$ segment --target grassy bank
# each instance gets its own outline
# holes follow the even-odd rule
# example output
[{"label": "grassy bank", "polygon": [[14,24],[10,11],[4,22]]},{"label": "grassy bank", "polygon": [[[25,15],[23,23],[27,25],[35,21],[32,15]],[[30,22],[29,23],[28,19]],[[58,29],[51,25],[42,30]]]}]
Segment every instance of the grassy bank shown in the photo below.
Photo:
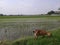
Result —
[{"label": "grassy bank", "polygon": [[37,40],[34,40],[34,38],[31,38],[19,40],[13,42],[12,45],[60,45],[60,34],[59,36],[60,32],[60,29],[52,31],[53,37],[49,38],[46,37],[44,38],[39,37]]},{"label": "grassy bank", "polygon": [[40,37],[36,40],[35,41],[34,37],[29,37],[16,40],[11,42],[7,42],[7,40],[3,45],[7,44],[5,45],[60,45],[60,29],[57,30],[51,31],[53,35],[51,38],[46,37],[44,38]]}]

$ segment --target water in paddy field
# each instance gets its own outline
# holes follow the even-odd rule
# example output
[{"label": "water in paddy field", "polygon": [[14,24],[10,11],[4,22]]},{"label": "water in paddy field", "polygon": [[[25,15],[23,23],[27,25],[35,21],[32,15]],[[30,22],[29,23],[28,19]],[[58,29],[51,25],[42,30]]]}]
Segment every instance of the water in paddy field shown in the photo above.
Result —
[{"label": "water in paddy field", "polygon": [[28,22],[18,22],[20,21],[14,22],[8,22],[0,23],[0,40],[7,40],[5,39],[9,40],[13,40],[24,37],[29,36],[33,36],[33,32],[32,31],[36,29],[39,29],[50,30],[60,27],[60,21],[58,20],[51,20],[49,21],[41,21],[37,22],[39,21],[35,22],[30,22],[32,21]]}]

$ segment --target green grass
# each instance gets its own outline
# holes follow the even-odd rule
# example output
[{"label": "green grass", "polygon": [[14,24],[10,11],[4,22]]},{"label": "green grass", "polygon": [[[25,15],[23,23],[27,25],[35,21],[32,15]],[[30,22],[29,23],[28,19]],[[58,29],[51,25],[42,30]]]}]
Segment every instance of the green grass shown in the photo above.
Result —
[{"label": "green grass", "polygon": [[19,39],[12,42],[11,45],[60,45],[60,29],[52,31],[51,31],[53,35],[51,38],[45,37],[46,38],[39,37],[39,38],[35,40],[34,37],[31,37]]},{"label": "green grass", "polygon": [[39,15],[34,15],[28,16],[29,15],[25,16],[0,16],[0,19],[11,18],[57,18],[58,17],[59,19],[60,16],[53,16],[45,15],[47,16]]}]

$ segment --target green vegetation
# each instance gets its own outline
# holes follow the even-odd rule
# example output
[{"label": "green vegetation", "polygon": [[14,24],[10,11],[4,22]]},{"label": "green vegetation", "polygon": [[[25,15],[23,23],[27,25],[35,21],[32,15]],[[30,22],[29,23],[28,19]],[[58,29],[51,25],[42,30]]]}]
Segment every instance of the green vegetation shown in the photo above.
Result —
[{"label": "green vegetation", "polygon": [[0,16],[0,22],[16,22],[21,21],[19,22],[24,21],[22,22],[28,21],[26,22],[30,21],[33,22],[31,21],[35,21],[38,20],[36,21],[45,20],[60,20],[60,16],[50,16],[46,15],[46,16],[41,15],[43,16],[38,15],[34,16],[36,15],[32,16]]},{"label": "green vegetation", "polygon": [[28,15],[30,16],[0,16],[0,20],[2,17],[2,19],[9,18],[7,19],[12,18],[55,18],[60,17],[60,16],[55,16],[43,15],[30,15],[32,16]]},{"label": "green vegetation", "polygon": [[56,30],[51,31],[53,35],[53,36],[49,38],[47,37],[43,37],[45,38],[39,37],[39,38],[35,40],[34,37],[31,37],[19,39],[11,42],[7,42],[7,41],[3,44],[2,42],[3,45],[7,44],[5,45],[60,45],[60,34],[59,36],[60,32],[60,29]]}]

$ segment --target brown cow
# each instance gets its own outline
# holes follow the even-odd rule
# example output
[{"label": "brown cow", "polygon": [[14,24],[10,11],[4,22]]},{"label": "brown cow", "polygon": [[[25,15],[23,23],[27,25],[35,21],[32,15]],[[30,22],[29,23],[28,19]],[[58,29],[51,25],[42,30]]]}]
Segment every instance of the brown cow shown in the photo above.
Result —
[{"label": "brown cow", "polygon": [[53,36],[51,35],[53,34],[44,30],[37,29],[33,31],[35,38],[38,38],[38,36],[43,36],[44,37],[46,35],[49,37]]}]

